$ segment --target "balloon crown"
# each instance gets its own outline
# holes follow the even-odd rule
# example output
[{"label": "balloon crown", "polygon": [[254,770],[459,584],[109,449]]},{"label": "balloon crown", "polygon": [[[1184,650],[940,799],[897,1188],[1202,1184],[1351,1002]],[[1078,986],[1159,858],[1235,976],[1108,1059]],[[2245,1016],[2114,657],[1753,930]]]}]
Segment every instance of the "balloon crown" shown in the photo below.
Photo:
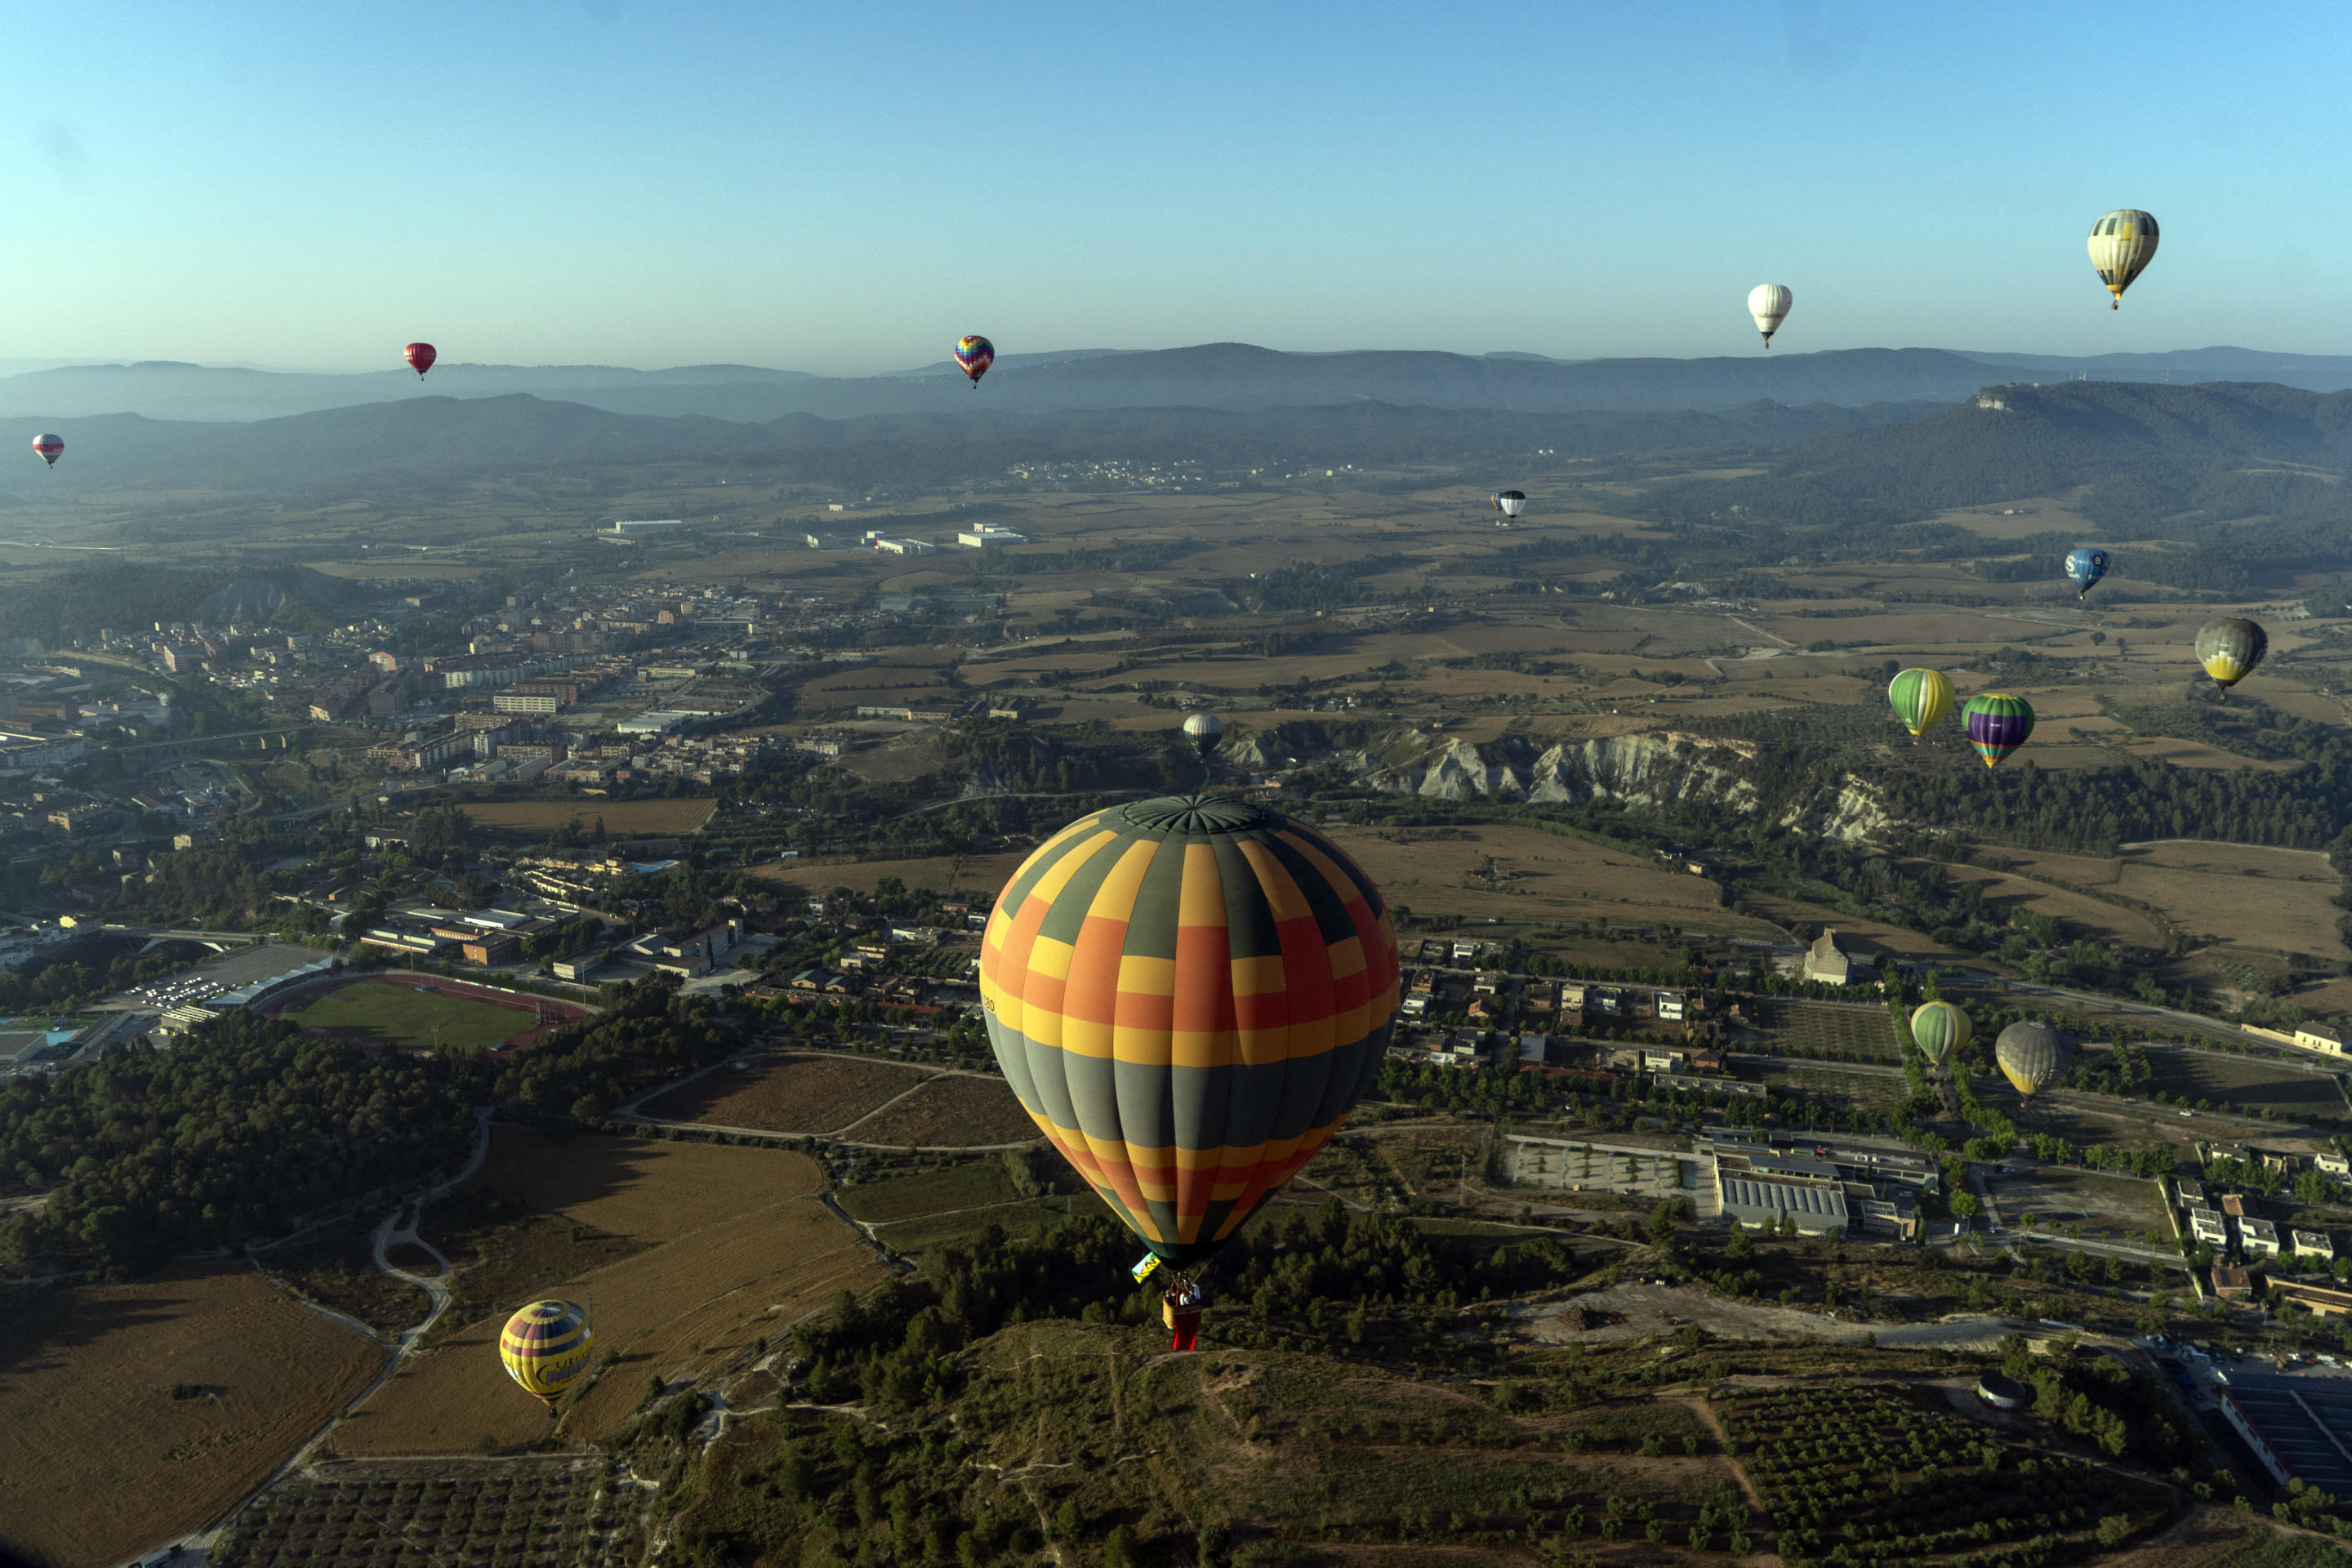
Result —
[{"label": "balloon crown", "polygon": [[1224,797],[1157,796],[1120,807],[1119,816],[1130,826],[1149,831],[1187,834],[1216,834],[1239,832],[1263,826],[1274,819],[1274,814],[1261,807]]}]

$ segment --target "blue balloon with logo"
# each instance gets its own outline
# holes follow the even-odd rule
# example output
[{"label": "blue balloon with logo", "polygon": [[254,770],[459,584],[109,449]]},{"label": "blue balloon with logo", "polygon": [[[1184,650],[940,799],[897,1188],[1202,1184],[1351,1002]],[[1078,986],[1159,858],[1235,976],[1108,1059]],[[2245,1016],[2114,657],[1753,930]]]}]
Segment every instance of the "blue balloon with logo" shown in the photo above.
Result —
[{"label": "blue balloon with logo", "polygon": [[2105,551],[2085,546],[2074,549],[2065,558],[2064,570],[2067,576],[2078,588],[2078,597],[2086,595],[2090,589],[2105,576],[2109,565],[2109,556]]}]

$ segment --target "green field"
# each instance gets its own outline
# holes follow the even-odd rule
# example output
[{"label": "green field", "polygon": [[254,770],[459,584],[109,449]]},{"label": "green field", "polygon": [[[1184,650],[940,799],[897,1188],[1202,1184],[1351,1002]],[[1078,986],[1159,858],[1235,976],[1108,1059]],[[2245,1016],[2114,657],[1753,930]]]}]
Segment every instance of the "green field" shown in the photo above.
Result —
[{"label": "green field", "polygon": [[1003,1163],[990,1160],[858,1184],[843,1189],[837,1198],[844,1209],[854,1217],[871,1223],[885,1224],[962,1209],[1011,1202],[1022,1196]]},{"label": "green field", "polygon": [[495,1047],[531,1026],[530,1015],[438,992],[422,993],[400,984],[362,981],[334,990],[284,1016],[302,1027],[369,1037],[385,1044],[429,1049]]},{"label": "green field", "polygon": [[2334,1122],[2347,1119],[2347,1103],[2330,1074],[2306,1072],[2254,1058],[2236,1059],[2154,1047],[2147,1052],[2156,1089],[2179,1096],[2210,1100],[2215,1108],[2244,1111],[2269,1109],[2297,1121]]}]

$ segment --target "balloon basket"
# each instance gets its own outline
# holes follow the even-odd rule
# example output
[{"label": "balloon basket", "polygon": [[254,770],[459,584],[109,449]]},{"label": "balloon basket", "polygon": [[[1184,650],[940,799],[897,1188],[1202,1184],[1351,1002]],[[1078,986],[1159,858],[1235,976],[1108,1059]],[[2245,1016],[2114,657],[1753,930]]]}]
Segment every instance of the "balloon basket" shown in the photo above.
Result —
[{"label": "balloon basket", "polygon": [[1171,1349],[1178,1352],[1189,1352],[1197,1349],[1198,1331],[1204,1304],[1204,1297],[1199,1287],[1189,1281],[1181,1281],[1162,1293],[1162,1322],[1171,1334]]}]

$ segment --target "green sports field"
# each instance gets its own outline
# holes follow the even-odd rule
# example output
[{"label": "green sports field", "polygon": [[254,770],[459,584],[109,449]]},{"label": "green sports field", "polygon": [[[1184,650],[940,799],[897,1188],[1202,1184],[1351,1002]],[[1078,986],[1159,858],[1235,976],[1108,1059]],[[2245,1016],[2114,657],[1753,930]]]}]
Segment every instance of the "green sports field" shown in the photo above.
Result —
[{"label": "green sports field", "polygon": [[496,1046],[531,1026],[531,1015],[443,993],[421,993],[401,984],[363,980],[331,991],[283,1016],[303,1027],[370,1037],[386,1044],[430,1049]]}]

